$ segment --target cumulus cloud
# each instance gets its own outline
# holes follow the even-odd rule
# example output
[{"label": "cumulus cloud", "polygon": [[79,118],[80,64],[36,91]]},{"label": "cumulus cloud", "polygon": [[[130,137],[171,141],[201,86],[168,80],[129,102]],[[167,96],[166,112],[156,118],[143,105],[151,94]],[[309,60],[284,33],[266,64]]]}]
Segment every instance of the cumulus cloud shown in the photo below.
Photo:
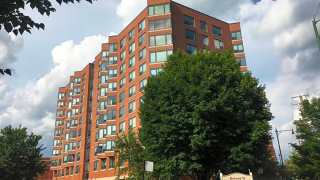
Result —
[{"label": "cumulus cloud", "polygon": [[23,48],[23,42],[22,38],[16,36],[12,34],[8,34],[6,31],[2,30],[0,30],[0,68],[9,68],[9,65],[16,61],[18,52]]},{"label": "cumulus cloud", "polygon": [[82,69],[89,63],[93,63],[95,56],[99,53],[102,43],[107,43],[107,38],[101,35],[85,37],[84,39],[80,44],[76,44],[72,41],[66,41],[55,47],[52,51],[52,56],[55,66],[50,72],[36,82],[28,82],[24,88],[18,89],[11,89],[4,81],[0,82],[0,128],[10,124],[13,126],[17,126],[21,124],[29,129],[28,130],[38,134],[42,134],[43,138],[42,143],[49,148],[45,151],[45,155],[50,155],[51,151],[55,118],[55,114],[57,103],[57,96],[58,88],[66,85],[74,72]]}]

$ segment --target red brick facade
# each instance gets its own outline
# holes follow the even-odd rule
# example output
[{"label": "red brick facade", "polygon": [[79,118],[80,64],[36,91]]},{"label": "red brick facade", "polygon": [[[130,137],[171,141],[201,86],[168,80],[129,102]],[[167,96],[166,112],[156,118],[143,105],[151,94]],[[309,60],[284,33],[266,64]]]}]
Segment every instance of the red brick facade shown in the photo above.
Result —
[{"label": "red brick facade", "polygon": [[[114,150],[99,152],[99,144],[106,144],[106,149],[109,147],[106,141],[115,140],[116,135],[105,133],[101,139],[100,133],[109,126],[116,125],[116,133],[120,133],[120,124],[124,122],[126,131],[129,127],[131,118],[135,117],[135,129],[140,128],[140,121],[137,113],[139,108],[141,94],[140,89],[140,83],[150,75],[151,69],[160,68],[165,63],[161,62],[156,63],[151,61],[150,53],[167,50],[171,50],[175,51],[179,48],[187,51],[187,44],[195,45],[200,52],[207,47],[202,42],[202,35],[208,36],[209,43],[208,50],[216,50],[214,43],[214,39],[219,40],[223,43],[223,51],[227,48],[232,48],[234,44],[242,44],[242,39],[238,40],[232,40],[231,32],[241,30],[239,23],[234,24],[230,24],[196,11],[172,1],[168,0],[148,0],[148,6],[159,5],[169,3],[170,5],[163,6],[165,12],[155,15],[149,14],[149,8],[147,7],[118,35],[109,37],[109,43],[102,44],[101,51],[95,58],[94,62],[87,65],[82,71],[76,72],[70,79],[70,83],[64,87],[59,88],[59,94],[56,123],[54,141],[53,152],[51,169],[53,173],[53,179],[70,180],[79,180],[86,179],[105,180],[114,179],[118,169],[109,168],[110,161],[114,156]],[[149,30],[149,21],[167,18],[171,19],[171,27],[158,30]],[[158,41],[149,42],[150,36],[172,34],[171,43],[153,46],[150,45]],[[103,124],[99,119],[99,115],[105,115],[112,110],[116,110],[116,119],[106,116],[107,120]],[[186,39],[185,28],[195,32],[195,41]],[[184,15],[194,18],[194,27],[186,25],[184,19]],[[217,36],[213,34],[212,25],[221,28],[221,36]],[[108,104],[105,108],[103,103],[113,96],[116,96],[116,103]],[[200,21],[206,22],[207,28],[207,33],[201,30]],[[129,97],[129,88],[135,86],[135,94]],[[145,33],[145,42],[139,44],[139,38]],[[244,51],[240,53],[235,53],[235,57],[245,57]],[[135,110],[129,111],[130,104],[135,101]],[[130,45],[135,42],[135,50],[129,53]],[[109,88],[113,82],[117,82],[117,87],[113,90]],[[131,57],[135,57],[135,64],[129,67]],[[112,44],[117,44],[117,50],[111,53]],[[109,73],[116,69],[117,71],[116,77],[112,77]],[[129,40],[129,35],[134,28],[135,36]],[[120,103],[120,95],[124,92],[125,96],[124,101]],[[140,52],[145,48],[145,57],[140,58]],[[130,80],[130,74],[135,70],[135,79]],[[125,113],[120,118],[120,110],[125,106]],[[106,168],[101,168],[101,160],[106,161]],[[121,40],[125,39],[125,45],[120,48]],[[111,63],[113,57],[117,57],[117,63]],[[108,88],[105,97],[102,92],[104,88]],[[144,20],[145,22],[144,28],[138,24]],[[240,66],[242,71],[248,70],[246,66]],[[126,83],[121,88],[120,85],[124,78]],[[120,58],[125,50],[125,57],[122,61]],[[77,124],[74,126],[68,126],[76,120]],[[120,73],[121,67],[125,67],[124,73]],[[107,76],[107,82],[103,83],[103,78]],[[71,134],[76,131],[76,136],[71,136]],[[170,38],[166,38],[166,42],[170,42]],[[145,62],[145,69],[141,67]],[[96,139],[97,132],[100,137]],[[77,147],[80,140],[81,146]],[[81,136],[78,135],[81,130]],[[79,94],[77,89],[80,88]],[[79,97],[79,101],[75,100]],[[66,145],[68,146],[65,152]]]}]

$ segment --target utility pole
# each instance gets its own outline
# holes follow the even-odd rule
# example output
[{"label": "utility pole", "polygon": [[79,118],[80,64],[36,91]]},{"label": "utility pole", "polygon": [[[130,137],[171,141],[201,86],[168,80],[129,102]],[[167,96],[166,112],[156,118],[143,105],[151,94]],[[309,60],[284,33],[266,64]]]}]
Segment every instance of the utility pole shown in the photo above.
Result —
[{"label": "utility pole", "polygon": [[316,24],[316,23],[320,21],[320,20],[317,20],[316,22],[315,18],[312,18],[312,22],[315,33],[315,34],[319,48],[320,50],[320,39],[318,31]]},{"label": "utility pole", "polygon": [[[299,98],[300,102],[298,103],[292,103],[292,105],[297,105],[299,108],[300,112],[304,112],[303,111],[302,101],[304,100],[303,97],[308,98],[309,96],[309,94],[306,95],[302,94],[304,95],[300,95],[292,97],[292,99]],[[301,142],[299,138],[298,137],[299,146],[301,146]],[[296,127],[296,132],[297,130],[297,125],[295,125]],[[304,118],[302,115],[302,119],[304,119]]]}]

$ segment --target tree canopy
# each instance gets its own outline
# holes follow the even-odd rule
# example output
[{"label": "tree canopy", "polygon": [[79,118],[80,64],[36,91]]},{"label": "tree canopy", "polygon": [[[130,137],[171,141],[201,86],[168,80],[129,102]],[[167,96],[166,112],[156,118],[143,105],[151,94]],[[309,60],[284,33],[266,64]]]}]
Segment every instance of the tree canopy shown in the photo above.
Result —
[{"label": "tree canopy", "polygon": [[269,122],[273,117],[270,111],[270,105],[266,97],[264,85],[260,85],[258,79],[254,78],[249,72],[245,73],[241,72],[239,65],[230,49],[223,52],[212,51],[203,53],[199,52],[194,55],[188,55],[183,51],[179,50],[169,57],[162,71],[156,76],[148,77],[139,114],[141,119],[142,127],[139,132],[139,139],[145,148],[145,159],[154,162],[154,175],[166,179],[176,178],[185,175],[198,180],[209,179],[220,170],[225,174],[237,171],[238,172],[248,173],[248,169],[255,173],[271,155],[268,149],[270,137],[270,127]]},{"label": "tree canopy", "polygon": [[43,137],[40,135],[36,135],[32,133],[28,134],[26,128],[22,128],[21,125],[17,128],[14,128],[10,125],[0,130],[0,171],[0,180],[24,180],[22,179],[30,180],[35,179],[39,174],[43,174],[46,170],[46,166],[43,161],[41,161],[42,156],[41,151],[44,150],[43,145],[39,145],[39,140]]},{"label": "tree canopy", "polygon": [[320,98],[313,98],[311,101],[307,100],[302,100],[302,108],[301,113],[302,119],[295,121],[295,123],[297,126],[297,136],[301,141],[301,146],[294,144],[292,145],[297,153],[292,156],[292,164],[300,168],[296,168],[299,178],[320,178],[320,170],[319,172],[320,166]]},{"label": "tree canopy", "polygon": [[[35,8],[42,15],[46,14],[48,16],[53,12],[57,10],[52,6],[51,0],[0,0],[0,30],[3,29],[7,31],[8,33],[12,32],[16,35],[21,34],[21,35],[26,31],[30,34],[32,28],[42,29],[46,28],[44,24],[35,22],[28,16],[21,12],[21,9],[25,9],[25,7],[29,5],[33,9]],[[82,0],[55,0],[59,4],[66,3],[66,4],[70,3],[79,2]],[[91,3],[94,0],[85,0]]]}]

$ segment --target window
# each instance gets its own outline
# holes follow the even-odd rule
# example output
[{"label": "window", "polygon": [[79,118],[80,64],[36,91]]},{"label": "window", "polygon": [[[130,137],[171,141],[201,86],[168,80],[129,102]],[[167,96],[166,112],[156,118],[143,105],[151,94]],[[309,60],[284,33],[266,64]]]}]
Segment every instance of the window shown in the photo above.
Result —
[{"label": "window", "polygon": [[57,107],[58,108],[62,108],[63,106],[63,102],[58,102]]},{"label": "window", "polygon": [[130,54],[135,51],[135,42],[133,42],[133,43],[129,45],[129,54]]},{"label": "window", "polygon": [[75,154],[68,154],[67,158],[68,156],[68,162],[74,162],[75,160]]},{"label": "window", "polygon": [[74,83],[72,82],[70,82],[69,88],[72,89],[73,89],[73,87]]},{"label": "window", "polygon": [[240,61],[240,66],[247,66],[246,63],[246,58],[244,57],[237,57],[236,59],[239,63]]},{"label": "window", "polygon": [[107,120],[115,120],[116,118],[116,110],[107,110]]},{"label": "window", "polygon": [[70,175],[69,174],[69,167],[66,167],[66,176]]},{"label": "window", "polygon": [[121,38],[120,45],[120,49],[125,46],[126,42],[126,38],[125,36],[122,40]]},{"label": "window", "polygon": [[94,171],[97,171],[98,169],[98,167],[99,161],[94,161]]},{"label": "window", "polygon": [[139,87],[141,93],[142,90],[143,92],[144,87],[147,83],[147,79],[146,78],[142,80],[141,80],[139,84],[140,85],[140,89]]},{"label": "window", "polygon": [[61,166],[61,159],[59,159],[58,166]]},{"label": "window", "polygon": [[145,19],[144,19],[138,24],[139,28],[139,32],[143,30],[145,27]]},{"label": "window", "polygon": [[187,44],[187,53],[193,55],[191,54],[196,54],[197,52],[197,47],[193,45]]},{"label": "window", "polygon": [[101,58],[99,61],[99,68],[101,65]]},{"label": "window", "polygon": [[73,127],[77,126],[77,119],[73,119],[72,121],[71,119],[71,127]]},{"label": "window", "polygon": [[58,170],[57,178],[58,177],[60,177],[60,170]]},{"label": "window", "polygon": [[82,114],[84,109],[84,106],[81,106],[80,109],[80,114]]},{"label": "window", "polygon": [[83,117],[80,117],[79,122],[79,126],[82,125]]},{"label": "window", "polygon": [[75,174],[78,174],[80,169],[79,165],[76,165],[76,170]]},{"label": "window", "polygon": [[185,24],[189,26],[194,27],[194,18],[186,15],[184,15],[184,20]]},{"label": "window", "polygon": [[[109,75],[102,75],[101,78],[100,84],[104,84],[109,83],[107,82],[108,80]],[[115,71],[113,71],[111,72],[113,73]],[[116,74],[117,72],[118,71],[115,72]],[[111,74],[113,75],[115,74]],[[108,72],[109,74],[109,71]],[[98,86],[98,88],[99,88],[99,87]]]},{"label": "window", "polygon": [[78,137],[81,137],[82,133],[82,129],[81,127],[78,131]]},{"label": "window", "polygon": [[[79,103],[79,98],[74,98],[72,102],[73,105],[78,105]],[[71,108],[71,107],[70,106],[70,108]]]},{"label": "window", "polygon": [[95,135],[95,142],[97,142],[99,138],[99,133],[98,131]]},{"label": "window", "polygon": [[129,41],[135,37],[135,29],[132,29],[129,33]]},{"label": "window", "polygon": [[213,30],[213,34],[217,36],[221,36],[220,37],[222,36],[221,32],[221,28],[214,26],[212,26]]},{"label": "window", "polygon": [[58,95],[58,99],[63,99],[64,97],[64,93],[59,93]]},{"label": "window", "polygon": [[111,65],[117,64],[117,56],[113,56],[109,57],[109,59],[108,64]]},{"label": "window", "polygon": [[56,113],[56,117],[62,117],[62,111],[57,111]]},{"label": "window", "polygon": [[108,51],[102,51],[102,59],[104,59],[108,57]]},{"label": "window", "polygon": [[202,35],[202,41],[203,45],[204,45],[208,46],[209,44],[208,36],[204,35]]},{"label": "window", "polygon": [[73,95],[73,91],[69,92],[69,98],[72,98]]},{"label": "window", "polygon": [[67,112],[67,119],[70,119],[71,117],[71,112]]},{"label": "window", "polygon": [[56,120],[55,127],[60,127],[61,125],[61,120]]},{"label": "window", "polygon": [[58,139],[54,139],[53,144],[53,146],[59,146],[60,144],[60,140]]},{"label": "window", "polygon": [[185,29],[186,39],[187,39],[191,40],[196,41],[196,37],[195,32],[187,29]]},{"label": "window", "polygon": [[125,91],[124,91],[120,93],[119,99],[119,103],[120,103],[124,102],[125,98]]},{"label": "window", "polygon": [[107,135],[116,135],[116,125],[108,125],[107,128]]},{"label": "window", "polygon": [[207,32],[207,26],[206,22],[200,21],[201,29],[202,31]]},{"label": "window", "polygon": [[149,16],[156,15],[164,14],[169,13],[170,13],[170,5],[169,3],[167,4],[157,5],[153,6],[149,6],[148,8],[148,12]]},{"label": "window", "polygon": [[76,142],[69,142],[69,145],[68,150],[76,150]]},{"label": "window", "polygon": [[107,101],[102,101],[100,102],[100,106],[99,110],[105,110],[107,106]]},{"label": "window", "polygon": [[60,136],[60,130],[58,129],[59,130],[55,130],[54,135],[55,136]]},{"label": "window", "polygon": [[106,140],[107,148],[106,146],[106,151],[114,151],[115,149],[115,141],[113,140],[108,140],[107,142]]},{"label": "window", "polygon": [[133,130],[136,126],[136,117],[133,117],[129,119],[129,125]]},{"label": "window", "polygon": [[149,31],[159,30],[172,28],[171,21],[171,19],[169,18],[165,19],[151,20],[149,22]]},{"label": "window", "polygon": [[223,42],[219,40],[215,39],[214,40],[215,48],[221,50],[223,50]]},{"label": "window", "polygon": [[69,144],[65,144],[64,147],[64,152],[67,152],[69,149]]},{"label": "window", "polygon": [[120,79],[120,89],[125,86],[125,79],[126,81],[125,77],[124,77]]},{"label": "window", "polygon": [[125,106],[121,106],[123,107],[120,107],[119,112],[119,118],[121,118],[125,116]]},{"label": "window", "polygon": [[80,84],[81,80],[81,78],[75,78],[74,80],[74,84]]},{"label": "window", "polygon": [[77,157],[76,161],[80,161],[80,152],[77,153]]},{"label": "window", "polygon": [[101,69],[98,73],[98,79],[100,79],[101,75]]},{"label": "window", "polygon": [[104,124],[107,119],[107,115],[105,114],[99,114],[99,119],[97,121],[98,124]]},{"label": "window", "polygon": [[110,78],[117,77],[117,69],[109,69],[108,72],[108,77]]},{"label": "window", "polygon": [[82,95],[81,98],[81,103],[85,102],[84,101],[84,95]]},{"label": "window", "polygon": [[120,61],[124,60],[126,56],[126,50],[123,50],[120,54]]},{"label": "window", "polygon": [[135,85],[134,85],[130,87],[129,90],[129,98],[133,97],[135,94],[135,89],[136,89]]},{"label": "window", "polygon": [[61,142],[60,145],[64,144],[63,143],[63,138],[61,138]]},{"label": "window", "polygon": [[81,147],[81,140],[79,140],[77,144],[77,149],[80,149]]},{"label": "window", "polygon": [[160,73],[159,72],[163,70],[162,68],[159,68],[155,69],[150,69],[150,76],[156,76]]},{"label": "window", "polygon": [[242,36],[241,31],[234,31],[236,32],[231,32],[232,41],[233,40],[238,40],[242,39]]},{"label": "window", "polygon": [[107,133],[106,134],[106,129],[99,129],[99,138],[102,139],[100,138],[105,138],[105,137]]},{"label": "window", "polygon": [[117,44],[109,44],[109,51],[112,52],[117,52]]},{"label": "window", "polygon": [[102,68],[101,66],[101,71],[107,71],[108,69],[108,63],[101,63]]},{"label": "window", "polygon": [[71,168],[70,173],[70,175],[73,175],[74,173],[74,167],[72,166],[73,167],[69,167]]},{"label": "window", "polygon": [[162,35],[150,36],[149,39],[149,47],[158,46],[172,44],[172,34],[164,34]]},{"label": "window", "polygon": [[78,115],[78,113],[79,109],[72,109],[72,116],[74,116]]},{"label": "window", "polygon": [[72,107],[73,102],[68,102],[68,108],[71,109]]},{"label": "window", "polygon": [[113,157],[109,157],[109,169],[114,168],[115,162],[115,158]]},{"label": "window", "polygon": [[84,92],[85,90],[85,83],[84,85],[83,83],[81,92]]},{"label": "window", "polygon": [[119,133],[124,133],[125,131],[125,121],[121,122],[119,124]]},{"label": "window", "polygon": [[66,133],[65,135],[65,139],[66,141],[69,140],[70,136],[70,133]]},{"label": "window", "polygon": [[76,138],[77,136],[77,130],[74,130],[70,131],[70,138]]},{"label": "window", "polygon": [[167,61],[168,56],[172,54],[173,52],[173,50],[166,50],[166,51],[150,52],[150,63],[156,63],[163,62]]},{"label": "window", "polygon": [[100,93],[100,97],[103,97],[107,96],[107,88],[101,88]]},{"label": "window", "polygon": [[120,67],[120,75],[124,73],[125,71],[126,64],[124,62]]},{"label": "window", "polygon": [[233,49],[234,53],[240,53],[244,52],[243,44],[235,44],[237,45],[233,45]]},{"label": "window", "polygon": [[129,60],[129,68],[133,67],[135,64],[135,56],[132,56]]},{"label": "window", "polygon": [[[54,178],[58,177],[57,176],[57,170],[54,170]],[[55,166],[53,166],[53,167],[57,167]],[[51,165],[52,167],[52,163]]]},{"label": "window", "polygon": [[139,70],[139,74],[140,76],[146,73],[146,63],[142,63],[144,64],[140,65]]},{"label": "window", "polygon": [[57,165],[57,160],[51,160],[51,165],[52,167],[56,167]]},{"label": "window", "polygon": [[64,128],[62,128],[61,136],[62,135],[64,134]]},{"label": "window", "polygon": [[132,113],[136,111],[136,103],[137,102],[133,101],[129,103],[129,113]]},{"label": "window", "polygon": [[146,48],[143,48],[143,49],[139,51],[139,61],[145,58],[146,56]]},{"label": "window", "polygon": [[67,163],[68,161],[68,156],[66,155],[64,156],[63,157],[63,164]]},{"label": "window", "polygon": [[58,155],[59,151],[60,150],[54,149],[52,155],[53,156],[58,156],[59,154]]},{"label": "window", "polygon": [[146,37],[145,33],[143,34],[139,37],[139,46],[140,46],[145,43]]},{"label": "window", "polygon": [[106,170],[106,159],[101,159],[101,170]]},{"label": "window", "polygon": [[117,105],[117,96],[115,95],[113,96],[108,96],[107,99],[107,105]]}]

